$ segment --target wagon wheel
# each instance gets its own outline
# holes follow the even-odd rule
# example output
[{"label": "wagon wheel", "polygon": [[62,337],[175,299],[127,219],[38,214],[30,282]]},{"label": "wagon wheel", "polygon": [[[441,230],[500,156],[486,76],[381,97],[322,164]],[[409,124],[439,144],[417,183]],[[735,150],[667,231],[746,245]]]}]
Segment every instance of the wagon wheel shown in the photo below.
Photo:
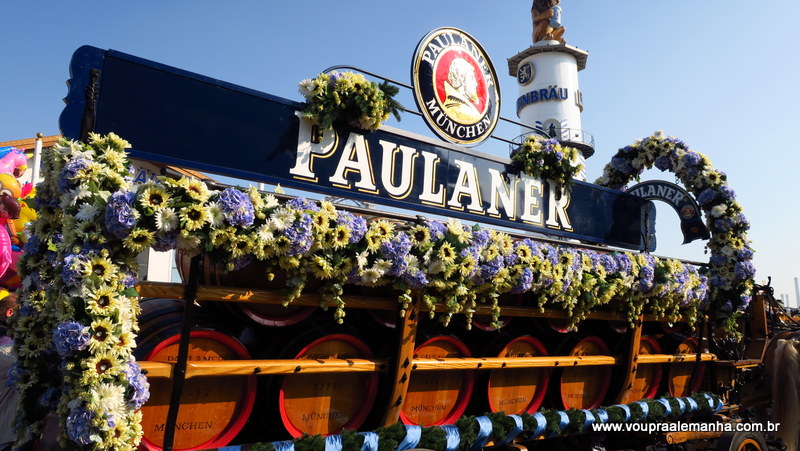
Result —
[{"label": "wagon wheel", "polygon": [[759,432],[747,432],[739,431],[737,432],[727,432],[722,435],[717,442],[716,451],[767,451],[768,448],[764,438]]}]

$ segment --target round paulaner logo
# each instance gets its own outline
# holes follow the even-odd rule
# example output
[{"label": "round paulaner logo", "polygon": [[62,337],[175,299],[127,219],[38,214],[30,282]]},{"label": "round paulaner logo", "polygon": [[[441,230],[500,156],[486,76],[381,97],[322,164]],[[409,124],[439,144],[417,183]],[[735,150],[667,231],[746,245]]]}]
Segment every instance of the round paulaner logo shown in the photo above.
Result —
[{"label": "round paulaner logo", "polygon": [[500,105],[497,78],[492,63],[479,43],[463,31],[453,28],[439,28],[428,33],[417,46],[412,65],[412,77],[416,102],[428,126],[443,139],[457,144],[476,145],[489,137],[498,122]]}]

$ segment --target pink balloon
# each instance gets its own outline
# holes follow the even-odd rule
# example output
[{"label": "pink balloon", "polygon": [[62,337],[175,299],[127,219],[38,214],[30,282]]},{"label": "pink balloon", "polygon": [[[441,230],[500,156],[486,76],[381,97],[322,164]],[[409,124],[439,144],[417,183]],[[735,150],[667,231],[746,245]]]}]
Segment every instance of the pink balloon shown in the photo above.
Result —
[{"label": "pink balloon", "polygon": [[15,148],[11,148],[13,149],[0,159],[0,173],[9,173],[13,174],[16,168],[23,165],[27,165],[27,158],[23,151]]}]

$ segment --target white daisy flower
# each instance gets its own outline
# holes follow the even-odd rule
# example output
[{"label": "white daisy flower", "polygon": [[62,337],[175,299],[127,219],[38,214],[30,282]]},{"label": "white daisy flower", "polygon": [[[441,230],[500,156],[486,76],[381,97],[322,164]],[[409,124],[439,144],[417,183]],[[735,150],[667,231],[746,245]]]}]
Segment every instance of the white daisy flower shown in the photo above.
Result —
[{"label": "white daisy flower", "polygon": [[212,202],[208,204],[207,210],[209,214],[209,222],[212,228],[216,228],[221,227],[224,223],[224,213],[221,206],[218,202]]},{"label": "white daisy flower", "polygon": [[281,231],[291,227],[295,219],[295,213],[288,209],[284,208],[280,208],[273,213],[270,217],[270,222],[274,230],[278,230]]},{"label": "white daisy flower", "polygon": [[161,231],[167,232],[177,229],[179,224],[179,218],[174,209],[170,207],[166,207],[162,209],[155,212],[155,218],[156,226],[160,232]]},{"label": "white daisy flower", "polygon": [[263,198],[264,207],[267,208],[273,208],[278,206],[279,205],[279,201],[278,200],[274,195],[270,194],[266,194]]},{"label": "white daisy flower", "polygon": [[313,79],[305,79],[300,81],[298,85],[298,90],[300,94],[307,98],[313,97],[316,87],[315,83]]},{"label": "white daisy flower", "polygon": [[362,279],[367,283],[371,284],[377,282],[384,273],[378,269],[374,267],[365,270],[362,275]]},{"label": "white daisy flower", "polygon": [[76,219],[80,221],[89,221],[93,219],[97,214],[99,210],[95,205],[87,203],[83,203],[85,204],[81,204],[75,216]]}]

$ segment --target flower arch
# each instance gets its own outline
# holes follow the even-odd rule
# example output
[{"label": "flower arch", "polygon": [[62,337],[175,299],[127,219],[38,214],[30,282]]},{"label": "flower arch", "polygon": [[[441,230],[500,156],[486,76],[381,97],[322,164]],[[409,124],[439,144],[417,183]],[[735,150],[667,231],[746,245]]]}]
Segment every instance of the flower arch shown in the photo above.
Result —
[{"label": "flower arch", "polygon": [[715,169],[706,156],[689,148],[683,141],[673,137],[665,137],[660,131],[651,136],[620,149],[605,167],[603,176],[596,180],[595,184],[621,190],[634,179],[638,179],[643,170],[655,167],[662,171],[668,170],[675,174],[688,191],[693,194],[704,212],[711,237],[706,246],[710,253],[709,266],[704,269],[709,281],[708,299],[700,306],[702,310],[708,313],[730,333],[735,333],[735,320],[749,304],[754,283],[755,268],[752,263],[753,250],[747,237],[749,224],[736,198],[734,190],[728,185],[726,173]]}]

